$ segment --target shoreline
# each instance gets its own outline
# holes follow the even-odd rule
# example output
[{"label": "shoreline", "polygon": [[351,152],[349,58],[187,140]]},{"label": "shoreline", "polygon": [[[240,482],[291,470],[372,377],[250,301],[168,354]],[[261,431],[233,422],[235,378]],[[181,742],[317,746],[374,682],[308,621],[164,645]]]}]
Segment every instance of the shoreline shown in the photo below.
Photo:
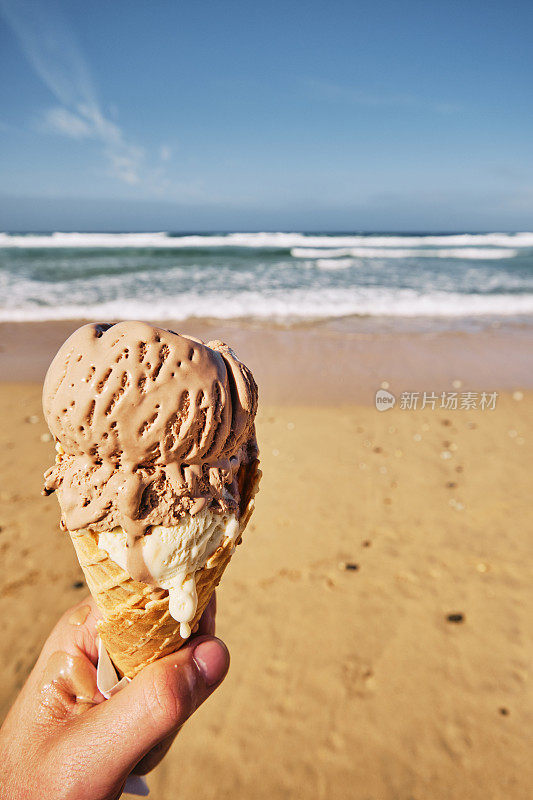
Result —
[{"label": "shoreline", "polygon": [[[385,381],[396,396],[403,392],[441,392],[459,388],[463,391],[483,392],[524,390],[533,389],[533,327],[526,325],[495,325],[471,331],[427,328],[406,329],[389,318],[378,329],[366,321],[338,320],[292,327],[229,320],[175,322],[171,320],[154,324],[189,334],[204,340],[219,339],[226,341],[252,370],[260,387],[261,404],[331,406],[374,403],[375,393]],[[64,340],[86,320],[47,322],[0,323],[0,382],[41,382],[51,360]]]}]

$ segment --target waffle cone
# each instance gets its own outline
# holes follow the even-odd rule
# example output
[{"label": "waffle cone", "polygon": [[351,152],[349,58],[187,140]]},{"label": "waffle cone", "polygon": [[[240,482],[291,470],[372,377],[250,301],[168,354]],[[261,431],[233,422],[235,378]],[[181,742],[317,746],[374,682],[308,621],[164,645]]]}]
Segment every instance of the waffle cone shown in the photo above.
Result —
[{"label": "waffle cone", "polygon": [[[98,623],[99,635],[119,673],[131,678],[148,664],[179,649],[186,641],[180,635],[180,624],[170,615],[168,591],[134,580],[103,551],[97,547],[98,534],[87,529],[70,532],[77,556],[90,591],[102,614],[102,618]],[[190,624],[193,629],[198,622],[232,556],[235,542],[226,538],[195,577],[198,600],[196,615]],[[236,544],[240,543],[242,535],[254,509],[254,496],[257,491],[261,473],[258,467],[258,461],[254,461],[241,471],[240,480],[241,500],[240,529]]]}]

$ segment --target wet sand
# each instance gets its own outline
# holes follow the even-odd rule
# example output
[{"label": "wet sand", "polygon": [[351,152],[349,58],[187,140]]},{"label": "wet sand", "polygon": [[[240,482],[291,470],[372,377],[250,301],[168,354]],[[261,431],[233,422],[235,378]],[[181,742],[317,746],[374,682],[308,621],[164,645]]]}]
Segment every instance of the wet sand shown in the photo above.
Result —
[{"label": "wet sand", "polygon": [[[432,328],[427,321],[416,326],[412,320],[393,326],[390,321],[368,321],[351,318],[312,325],[291,327],[244,324],[240,322],[155,322],[160,326],[186,332],[204,340],[219,339],[229,342],[253,371],[261,390],[261,402],[268,404],[335,405],[373,402],[376,390],[385,379],[396,394],[406,391],[443,391],[450,388],[454,380],[460,380],[466,389],[485,391],[533,388],[533,329],[527,326],[511,325],[501,328],[488,325],[472,332]],[[66,321],[49,323],[0,323],[0,381],[42,381],[48,365],[61,344],[84,321]]]},{"label": "wet sand", "polygon": [[[492,342],[482,338],[469,348],[472,366],[482,360],[477,379],[457,369],[458,350],[425,336],[424,361],[435,373],[420,371],[422,388],[452,390],[451,380],[463,380],[463,389],[499,391],[495,410],[394,409],[380,414],[370,402],[380,380],[390,380],[392,390],[416,390],[405,364],[372,364],[373,352],[392,353],[384,341],[359,346],[352,371],[341,384],[337,372],[328,380],[317,368],[306,379],[321,389],[306,403],[300,402],[302,363],[281,388],[268,384],[272,368],[258,361],[250,365],[263,375],[263,402],[257,422],[264,476],[253,520],[219,589],[218,631],[231,648],[232,666],[225,684],[183,729],[166,759],[149,778],[153,798],[287,798],[479,800],[529,800],[533,776],[529,743],[533,720],[531,609],[533,605],[533,544],[529,532],[533,393],[523,390],[532,374],[520,373],[517,358],[507,386],[492,356],[509,345],[495,330]],[[31,381],[0,384],[1,433],[0,548],[1,713],[5,711],[25,679],[51,626],[64,609],[84,596],[82,574],[67,536],[59,532],[56,500],[40,496],[41,475],[54,456],[40,408],[40,385]],[[58,332],[49,329],[49,343],[39,336],[38,347],[44,352]],[[324,350],[316,349],[314,363],[322,365]]]}]

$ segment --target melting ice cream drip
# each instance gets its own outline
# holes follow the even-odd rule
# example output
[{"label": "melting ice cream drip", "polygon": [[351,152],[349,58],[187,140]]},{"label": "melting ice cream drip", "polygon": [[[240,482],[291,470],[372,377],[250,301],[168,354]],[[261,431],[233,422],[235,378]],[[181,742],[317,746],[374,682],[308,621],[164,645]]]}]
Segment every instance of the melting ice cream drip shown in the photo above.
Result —
[{"label": "melting ice cream drip", "polygon": [[169,588],[169,610],[172,617],[180,622],[180,636],[184,639],[188,638],[191,633],[190,623],[194,617],[197,607],[197,595],[195,578],[192,576],[184,581],[181,586]]},{"label": "melting ice cream drip", "polygon": [[191,633],[190,623],[194,618],[197,609],[196,572],[203,568],[216,549],[227,539],[235,542],[239,533],[239,523],[234,515],[221,515],[205,509],[193,516],[186,514],[176,526],[154,526],[150,533],[139,538],[128,548],[126,532],[120,527],[99,534],[98,545],[102,550],[134,579],[169,591],[169,610],[172,617],[180,623],[180,636],[187,639]]}]

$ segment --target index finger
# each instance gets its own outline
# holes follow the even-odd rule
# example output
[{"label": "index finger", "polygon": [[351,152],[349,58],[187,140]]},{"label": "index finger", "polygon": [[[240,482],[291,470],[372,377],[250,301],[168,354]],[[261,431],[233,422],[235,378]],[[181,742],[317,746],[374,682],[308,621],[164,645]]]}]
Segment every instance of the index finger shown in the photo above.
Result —
[{"label": "index finger", "polygon": [[97,623],[101,614],[93,598],[89,595],[65,611],[50,634],[43,650],[61,650],[72,655],[84,654],[95,666],[98,660]]}]

